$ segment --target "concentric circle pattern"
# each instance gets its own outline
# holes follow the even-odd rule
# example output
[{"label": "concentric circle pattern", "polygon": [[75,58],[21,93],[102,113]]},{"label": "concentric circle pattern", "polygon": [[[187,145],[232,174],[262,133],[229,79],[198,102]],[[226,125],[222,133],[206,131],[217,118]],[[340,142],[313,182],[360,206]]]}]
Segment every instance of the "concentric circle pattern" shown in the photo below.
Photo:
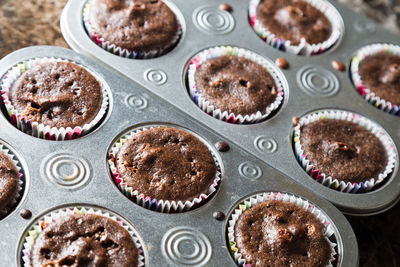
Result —
[{"label": "concentric circle pattern", "polygon": [[252,180],[258,179],[263,175],[262,170],[259,166],[252,162],[244,162],[240,164],[238,170],[239,170],[239,174],[243,177]]},{"label": "concentric circle pattern", "polygon": [[161,243],[163,254],[169,261],[173,266],[203,266],[208,263],[211,257],[212,253],[212,248],[211,244],[209,240],[204,234],[197,230],[189,227],[175,227],[177,228],[170,229],[164,236]]},{"label": "concentric circle pattern", "polygon": [[162,85],[166,83],[167,81],[167,76],[165,72],[161,70],[157,69],[147,69],[144,74],[144,78],[149,82],[156,85]]},{"label": "concentric circle pattern", "polygon": [[337,78],[333,73],[326,69],[320,66],[314,65],[308,65],[300,69],[297,74],[297,81],[300,87],[308,94],[312,95],[325,96],[329,96],[333,95],[337,93],[339,89],[339,82]]},{"label": "concentric circle pattern", "polygon": [[232,31],[234,27],[235,23],[234,19],[230,13],[226,11],[218,9],[218,7],[212,7],[209,6],[197,8],[194,12],[193,16],[193,20],[195,24],[201,31],[212,34],[226,34]]},{"label": "concentric circle pattern", "polygon": [[254,141],[254,145],[257,150],[262,153],[266,153],[270,154],[276,152],[278,148],[277,142],[272,138],[269,138],[265,136],[258,136]]},{"label": "concentric circle pattern", "polygon": [[139,112],[145,110],[148,106],[148,100],[144,97],[140,95],[132,94],[130,94],[125,97],[125,103],[128,107],[132,108],[137,112]]},{"label": "concentric circle pattern", "polygon": [[357,20],[354,24],[354,28],[357,32],[362,33],[374,33],[376,30],[376,25],[372,22],[371,22],[364,20]]},{"label": "concentric circle pattern", "polygon": [[45,176],[51,181],[55,183],[60,186],[71,189],[75,189],[80,187],[86,184],[90,178],[90,168],[88,164],[85,159],[69,154],[63,154],[52,155],[51,157],[45,159],[43,166]]}]

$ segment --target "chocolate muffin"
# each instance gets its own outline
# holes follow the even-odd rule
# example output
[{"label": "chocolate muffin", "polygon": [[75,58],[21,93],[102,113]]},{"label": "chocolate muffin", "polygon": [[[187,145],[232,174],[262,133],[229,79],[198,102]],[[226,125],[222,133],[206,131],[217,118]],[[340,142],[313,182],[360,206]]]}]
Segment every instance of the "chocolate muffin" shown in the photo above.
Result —
[{"label": "chocolate muffin", "polygon": [[377,178],[379,174],[383,172],[386,166],[388,160],[386,151],[381,141],[371,132],[362,126],[350,121],[334,119],[321,119],[302,126],[301,128],[300,142],[307,158],[310,162],[319,172],[338,180],[346,182],[357,183],[366,181],[372,178]]},{"label": "chocolate muffin", "polygon": [[204,193],[207,193],[216,176],[216,166],[213,158],[207,146],[191,134],[183,130],[175,128],[158,127],[149,129],[136,133],[122,146],[117,154],[115,165],[120,176],[127,185],[140,193],[155,199],[161,200],[178,201],[190,201]]},{"label": "chocolate muffin", "polygon": [[258,111],[265,113],[266,108],[275,101],[277,94],[277,88],[273,78],[264,66],[244,57],[234,56],[220,56],[208,60],[201,64],[195,73],[195,78],[196,90],[216,109],[237,115],[250,115]]},{"label": "chocolate muffin", "polygon": [[46,126],[61,128],[82,126],[93,121],[99,112],[102,105],[102,89],[100,83],[85,69],[73,63],[67,62],[45,62],[34,66],[22,74],[13,84],[9,91],[9,100],[14,108],[28,119]]},{"label": "chocolate muffin", "polygon": [[305,266],[309,267],[324,266],[328,265],[331,257],[331,248],[329,243],[324,235],[324,226],[314,214],[292,203],[275,200],[271,200],[257,203],[249,208],[240,215],[234,226],[234,235],[237,248],[242,256],[251,267],[278,266]]},{"label": "chocolate muffin", "polygon": [[261,0],[257,9],[256,16],[267,30],[275,35],[279,38],[285,40],[290,40],[292,45],[298,45],[303,37],[308,44],[317,44],[328,40],[332,32],[332,26],[330,22],[322,12],[305,1],[297,0]]},{"label": "chocolate muffin", "polygon": [[32,247],[31,258],[32,267],[41,266],[89,266],[128,267],[137,266],[138,260],[138,251],[132,238],[127,230],[126,230],[115,221],[100,215],[90,214],[75,214],[63,217],[49,224],[37,237]]},{"label": "chocolate muffin", "polygon": [[368,56],[361,61],[359,65],[359,73],[362,80],[366,88],[370,89],[377,96],[382,99],[390,101],[393,104],[400,105],[400,55],[386,53],[382,52]]},{"label": "chocolate muffin", "polygon": [[10,203],[14,200],[16,195],[18,192],[18,172],[14,163],[6,154],[0,151],[0,211],[5,209],[9,207]]},{"label": "chocolate muffin", "polygon": [[130,0],[97,0],[95,1],[90,1],[90,6],[88,16],[88,20],[93,31],[106,42],[113,44],[120,48],[138,52],[149,52],[155,50],[163,50],[177,41],[177,35],[179,34],[178,23],[175,15],[163,1],[159,0],[142,0],[138,1]]}]

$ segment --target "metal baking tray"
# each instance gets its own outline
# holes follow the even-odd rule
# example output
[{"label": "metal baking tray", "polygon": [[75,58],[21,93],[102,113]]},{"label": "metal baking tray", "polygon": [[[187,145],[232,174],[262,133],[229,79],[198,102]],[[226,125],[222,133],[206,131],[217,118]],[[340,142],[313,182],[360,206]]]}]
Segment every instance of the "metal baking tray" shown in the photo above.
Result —
[{"label": "metal baking tray", "polygon": [[[3,255],[1,266],[22,266],[21,251],[25,235],[34,222],[50,210],[66,206],[92,206],[107,209],[127,219],[137,230],[145,243],[146,266],[233,266],[234,262],[227,247],[226,227],[227,219],[220,221],[213,218],[213,212],[220,211],[227,215],[238,201],[247,196],[262,191],[272,191],[289,192],[309,200],[322,210],[333,223],[334,236],[338,245],[337,266],[358,266],[358,249],[356,239],[350,225],[341,212],[330,203],[258,159],[232,142],[227,140],[230,147],[229,152],[218,152],[214,146],[217,141],[226,140],[224,134],[217,134],[143,87],[121,75],[113,72],[92,60],[69,49],[47,46],[39,46],[21,49],[7,56],[0,61],[0,77],[4,76],[8,69],[18,63],[32,58],[49,57],[68,59],[89,69],[104,79],[111,89],[110,108],[104,121],[96,130],[78,139],[66,141],[52,141],[35,138],[20,131],[9,122],[3,111],[0,115],[0,141],[11,147],[22,165],[25,175],[25,189],[21,200],[15,210],[0,221],[0,255]],[[222,169],[222,180],[214,197],[201,207],[184,213],[166,214],[152,211],[138,206],[123,195],[114,184],[110,175],[107,163],[107,151],[118,136],[131,127],[155,123],[178,125],[187,129],[202,137],[220,160]],[[29,220],[23,219],[19,214],[22,209],[29,209],[33,214],[33,218]],[[77,171],[76,178],[68,181],[58,178],[72,171]],[[62,161],[64,168],[57,167]]]},{"label": "metal baking tray", "polygon": [[[398,148],[400,143],[399,117],[383,112],[365,101],[354,88],[349,78],[348,72],[338,72],[331,67],[331,60],[338,60],[347,64],[347,70],[351,58],[358,49],[365,45],[377,42],[384,42],[399,44],[399,38],[368,19],[351,11],[335,1],[329,1],[341,14],[346,29],[339,43],[325,53],[313,56],[300,56],[280,51],[270,46],[260,39],[249,24],[248,17],[248,9],[249,1],[236,0],[228,1],[234,10],[230,12],[220,10],[219,6],[223,1],[198,0],[195,5],[191,1],[179,0],[169,0],[165,1],[177,15],[183,27],[183,35],[177,47],[161,57],[143,60],[125,58],[111,54],[95,44],[90,38],[84,28],[82,11],[86,1],[70,0],[64,9],[61,19],[61,28],[65,39],[74,50],[91,57],[161,97],[190,116],[194,120],[227,139],[274,168],[282,172],[309,189],[330,201],[346,214],[359,215],[370,215],[383,212],[396,204],[400,195],[400,176],[397,163],[391,176],[383,186],[369,193],[355,194],[338,192],[322,185],[309,177],[297,161],[292,148],[292,117],[300,117],[313,110],[331,108],[338,108],[357,112],[378,123],[387,131]],[[285,94],[284,103],[275,116],[263,122],[249,125],[230,124],[211,117],[196,106],[189,96],[185,79],[187,64],[191,57],[204,49],[221,45],[227,45],[245,48],[273,61],[280,56],[286,58],[290,64],[290,68],[282,72],[287,81],[289,89]]]}]

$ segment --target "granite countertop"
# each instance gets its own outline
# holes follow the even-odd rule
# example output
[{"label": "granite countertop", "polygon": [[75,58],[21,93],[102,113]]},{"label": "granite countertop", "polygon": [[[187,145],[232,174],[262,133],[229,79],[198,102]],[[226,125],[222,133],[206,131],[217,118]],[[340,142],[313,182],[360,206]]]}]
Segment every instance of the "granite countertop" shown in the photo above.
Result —
[{"label": "granite countertop", "polygon": [[[66,0],[0,0],[0,58],[22,47],[47,44],[68,47],[63,38],[60,32],[59,23],[59,17]],[[356,234],[358,240],[360,252],[360,266],[366,266],[370,267],[377,266],[400,266],[400,202],[392,209],[382,214],[368,217],[355,217],[347,216]],[[400,34],[400,0],[338,0],[358,12],[364,13],[382,24],[388,29],[396,33]]]}]

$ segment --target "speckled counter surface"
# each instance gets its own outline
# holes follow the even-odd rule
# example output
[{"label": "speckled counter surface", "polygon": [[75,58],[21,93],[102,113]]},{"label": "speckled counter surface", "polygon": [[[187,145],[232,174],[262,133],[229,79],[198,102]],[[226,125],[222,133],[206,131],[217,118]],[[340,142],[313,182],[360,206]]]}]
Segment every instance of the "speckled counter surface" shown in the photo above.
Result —
[{"label": "speckled counter surface", "polygon": [[[60,32],[59,23],[59,17],[66,0],[0,0],[0,58],[13,51],[26,46],[39,45],[47,44],[68,47],[63,38]],[[394,266],[400,266],[400,204],[397,204],[394,208],[382,214],[368,217],[348,217],[349,220],[353,227],[358,239],[360,252],[360,266]],[[384,25],[385,27],[398,34],[400,40],[400,0],[338,0],[357,11],[368,15]]]}]

